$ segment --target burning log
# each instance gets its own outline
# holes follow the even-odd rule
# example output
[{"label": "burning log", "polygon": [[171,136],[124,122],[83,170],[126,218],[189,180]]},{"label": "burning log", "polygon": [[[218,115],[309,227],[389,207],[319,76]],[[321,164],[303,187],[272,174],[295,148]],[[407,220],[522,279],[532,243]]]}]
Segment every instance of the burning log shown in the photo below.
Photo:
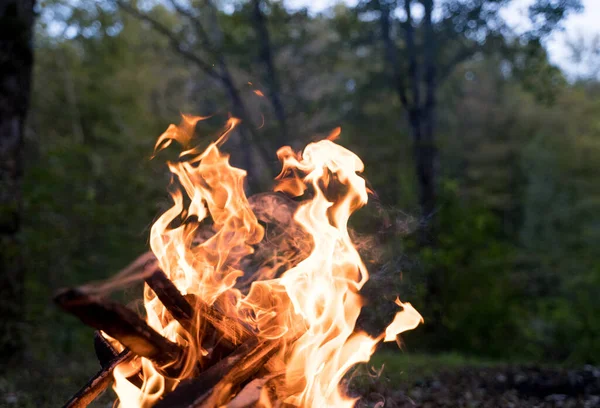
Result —
[{"label": "burning log", "polygon": [[273,374],[265,377],[255,379],[249,382],[232,400],[227,403],[227,408],[248,408],[255,407],[260,400],[263,389],[271,390],[274,382],[284,376],[281,374]]},{"label": "burning log", "polygon": [[109,342],[101,333],[99,330],[94,333],[94,348],[101,367],[104,367],[111,363],[112,360],[119,354]]},{"label": "burning log", "polygon": [[183,296],[171,280],[169,280],[162,270],[158,269],[145,281],[150,287],[154,291],[165,307],[171,314],[186,330],[191,331],[195,323],[194,320],[195,313],[211,327],[222,338],[221,341],[226,343],[231,351],[237,346],[254,335],[252,329],[242,321],[228,316],[222,312],[217,304],[211,306],[195,296]]},{"label": "burning log", "polygon": [[[85,407],[111,384],[113,370],[118,364],[128,361],[136,355],[146,357],[162,365],[178,361],[185,351],[178,345],[169,341],[149,327],[135,312],[120,304],[86,293],[81,288],[62,290],[55,298],[55,302],[66,311],[78,317],[82,322],[99,330],[94,335],[94,347],[102,369],[66,403],[65,407],[72,408]],[[196,330],[194,319],[196,315],[205,323],[204,333],[207,337],[211,335],[218,338],[218,347],[214,347],[212,355],[206,359],[210,367],[204,375],[208,375],[217,381],[238,361],[259,344],[258,338],[250,327],[238,319],[227,316],[217,305],[210,306],[195,296],[183,296],[176,287],[160,269],[157,269],[145,280],[173,317],[187,330]],[[120,355],[105,337],[101,334],[100,329],[123,344],[126,348]],[[139,387],[139,377],[129,379]],[[229,354],[232,356],[222,359],[221,357]]]},{"label": "burning log", "polygon": [[[109,367],[120,354],[102,334],[99,330],[94,333],[94,346],[96,354],[102,368]],[[139,388],[143,383],[141,378],[138,373],[128,377],[128,380]],[[135,357],[134,353],[124,348],[123,352],[128,351],[131,357]]]},{"label": "burning log", "polygon": [[[415,327],[422,319],[409,303],[395,302],[400,308],[390,325],[377,337],[355,330],[363,303],[359,292],[370,276],[347,227],[350,214],[367,203],[368,193],[365,180],[359,176],[364,164],[351,152],[328,139],[310,144],[301,155],[288,146],[277,150],[283,165],[275,191],[246,198],[244,191],[244,171],[230,166],[229,156],[218,149],[240,120],[231,117],[223,134],[202,153],[196,149],[187,150],[168,167],[181,185],[172,192],[173,206],[158,218],[151,229],[150,245],[165,270],[161,271],[152,252],[142,256],[111,281],[90,290],[86,287],[62,291],[55,300],[61,307],[87,324],[105,333],[126,347],[124,356],[145,357],[142,361],[134,361],[126,375],[143,382],[137,389],[119,381],[115,385],[115,392],[122,402],[130,401],[132,405],[184,408],[249,407],[264,395],[276,408],[287,405],[353,407],[355,401],[346,397],[339,388],[344,374],[355,364],[366,361],[380,341],[393,341],[398,333]],[[128,308],[96,295],[143,278],[156,297],[146,289],[146,321]],[[96,347],[103,369],[77,396],[75,404],[85,405],[107,386],[118,359],[107,361],[114,350],[101,335],[96,338]],[[199,119],[185,115],[180,127],[172,126],[157,140],[157,150],[166,147],[175,139],[186,146]],[[184,346],[172,342],[163,336],[182,336]],[[268,384],[268,376],[274,376],[266,395],[257,389]],[[301,198],[301,204],[288,196]]]},{"label": "burning log", "polygon": [[184,297],[173,283],[164,273],[163,271],[157,268],[146,280],[146,282],[155,293],[167,310],[171,313],[172,317],[180,323],[185,329],[189,331],[193,323],[194,311],[192,306]]},{"label": "burning log", "polygon": [[248,353],[243,356],[235,366],[231,368],[211,390],[195,401],[191,408],[208,408],[221,406],[226,403],[230,396],[235,394],[247,380],[253,377],[268,361],[279,349],[280,340],[270,340],[256,346]]},{"label": "burning log", "polygon": [[160,364],[167,364],[178,360],[183,352],[180,346],[166,339],[154,330],[134,312],[123,305],[95,296],[88,295],[77,289],[67,289],[58,294],[55,298],[55,302],[66,311],[74,315],[87,325],[103,331],[120,342],[135,354],[148,358]]},{"label": "burning log", "polygon": [[160,408],[192,408],[218,406],[212,404],[222,397],[222,386],[227,385],[228,390],[239,387],[261,369],[277,351],[279,346],[279,341],[260,341],[255,336],[242,344],[233,353],[206,370],[198,377],[183,381],[179,385],[174,391],[164,397],[155,407]]},{"label": "burning log", "polygon": [[218,384],[219,380],[241,360],[243,356],[257,346],[258,340],[254,338],[247,341],[243,344],[233,353],[206,370],[200,376],[183,381],[179,385],[174,391],[167,395],[160,401],[156,404],[155,408],[186,408],[191,407],[193,402],[204,397],[212,388]]},{"label": "burning log", "polygon": [[197,297],[193,296],[187,296],[198,311],[202,319],[227,341],[236,346],[255,336],[254,331],[245,323],[236,318],[231,317],[223,312],[217,303],[211,306]]},{"label": "burning log", "polygon": [[87,384],[83,387],[65,404],[63,408],[82,408],[86,407],[101,393],[111,384],[113,371],[118,365],[127,361],[133,357],[133,353],[129,350],[125,350],[103,366],[101,370],[89,380]]}]

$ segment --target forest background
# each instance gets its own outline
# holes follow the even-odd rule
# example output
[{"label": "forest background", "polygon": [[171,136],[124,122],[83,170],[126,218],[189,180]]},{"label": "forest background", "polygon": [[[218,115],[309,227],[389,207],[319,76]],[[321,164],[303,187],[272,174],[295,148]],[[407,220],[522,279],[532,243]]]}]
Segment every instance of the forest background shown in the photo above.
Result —
[{"label": "forest background", "polygon": [[[16,291],[3,295],[3,309],[13,317],[3,320],[2,351],[20,364],[2,367],[9,373],[0,380],[2,394],[38,406],[40,400],[62,402],[96,369],[90,331],[51,304],[52,295],[58,288],[108,278],[148,248],[149,225],[168,207],[166,155],[150,160],[156,138],[183,113],[213,116],[198,127],[198,143],[207,144],[231,114],[245,120],[229,149],[234,163],[251,163],[249,189],[267,189],[278,168],[275,152],[283,144],[299,148],[341,126],[340,143],[357,153],[366,164],[365,177],[376,194],[352,222],[356,230],[370,237],[380,256],[371,264],[372,280],[364,290],[368,305],[360,324],[368,330],[382,326],[393,312],[396,293],[421,311],[427,324],[403,337],[403,348],[410,353],[454,353],[504,361],[541,361],[568,364],[600,363],[600,250],[600,37],[570,35],[565,46],[576,71],[567,74],[550,62],[546,48],[548,37],[559,30],[566,17],[583,10],[579,0],[537,0],[530,4],[527,29],[515,30],[502,14],[511,0],[365,0],[352,5],[341,3],[317,13],[272,0],[224,1],[46,0],[32,5],[33,66],[30,98],[19,158],[23,171],[18,181],[20,203],[3,203],[2,216],[19,214],[19,227],[3,238],[3,249],[19,267],[5,266],[3,277],[12,276]],[[35,388],[52,379],[52,397]]]}]

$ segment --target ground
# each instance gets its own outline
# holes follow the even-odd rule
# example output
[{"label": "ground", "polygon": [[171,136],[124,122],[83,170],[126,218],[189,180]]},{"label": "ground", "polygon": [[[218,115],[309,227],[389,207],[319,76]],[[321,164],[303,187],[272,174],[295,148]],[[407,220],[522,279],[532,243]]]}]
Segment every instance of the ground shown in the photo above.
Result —
[{"label": "ground", "polygon": [[356,379],[358,383],[357,388],[363,396],[358,406],[367,407],[405,408],[410,407],[534,407],[582,407],[587,408],[600,407],[600,367],[587,366],[575,368],[536,364],[512,364],[470,359],[455,355],[428,356],[386,351],[378,354],[371,360],[375,367],[383,367],[378,376],[369,378],[366,374]]},{"label": "ground", "polygon": [[[363,367],[355,372],[351,381],[353,392],[363,397],[358,404],[358,408],[457,407],[540,407],[581,407],[585,408],[600,407],[600,368],[591,366],[573,367],[521,363],[517,364],[468,358],[456,354],[426,355],[387,350],[378,353],[373,357],[369,368]],[[70,356],[66,355],[58,356],[42,361],[31,358],[21,367],[15,367],[0,378],[0,407],[60,407],[86,380],[98,367],[91,347]],[[109,391],[92,406],[106,408],[112,407],[113,397]]]}]

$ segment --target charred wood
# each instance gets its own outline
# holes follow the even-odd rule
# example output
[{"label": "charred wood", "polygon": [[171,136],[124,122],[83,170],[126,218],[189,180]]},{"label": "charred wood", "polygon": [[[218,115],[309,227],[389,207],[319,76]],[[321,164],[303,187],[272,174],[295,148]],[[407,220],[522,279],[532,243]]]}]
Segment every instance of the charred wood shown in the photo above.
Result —
[{"label": "charred wood", "polygon": [[145,281],[150,287],[154,291],[165,307],[171,314],[185,329],[189,331],[200,322],[194,322],[195,319],[202,320],[213,329],[225,340],[225,342],[231,345],[230,350],[233,350],[235,347],[254,335],[252,329],[246,324],[238,319],[229,316],[221,310],[218,303],[210,305],[194,295],[189,295],[183,296],[172,282],[162,270],[158,269]]},{"label": "charred wood", "polygon": [[255,337],[253,329],[245,323],[238,319],[227,315],[217,303],[210,305],[194,295],[187,295],[186,297],[196,310],[199,316],[206,324],[214,329],[224,340],[232,345],[232,350],[236,346],[240,345],[249,339]]},{"label": "charred wood", "polygon": [[128,350],[125,350],[108,363],[94,376],[90,379],[86,385],[82,388],[65,404],[63,408],[82,408],[86,407],[108,387],[112,381],[113,377],[113,370],[120,364],[129,360],[134,356],[132,352]]},{"label": "charred wood", "polygon": [[115,302],[86,294],[77,289],[67,289],[58,294],[55,298],[55,302],[66,311],[78,317],[84,324],[103,331],[120,342],[134,353],[152,360],[160,364],[166,364],[178,361],[183,351],[180,346],[166,339],[154,330],[134,312],[126,307]]},{"label": "charred wood", "polygon": [[[241,381],[244,377],[248,378],[259,370],[277,350],[277,342],[260,341],[257,337],[252,337],[237,348],[234,352],[203,372],[197,377],[183,381],[176,389],[156,404],[155,408],[189,408],[199,406],[212,395],[213,388],[227,379]],[[246,368],[249,370],[247,376],[240,372]]]},{"label": "charred wood", "polygon": [[217,407],[223,405],[231,395],[235,395],[239,389],[261,369],[278,350],[281,343],[280,339],[263,342],[244,355],[220,380],[214,387],[200,398],[195,401],[189,408],[208,408]]},{"label": "charred wood", "polygon": [[109,342],[101,333],[99,330],[94,333],[94,348],[101,367],[104,367],[110,364],[115,357],[119,354]]},{"label": "charred wood", "polygon": [[254,336],[252,329],[239,319],[230,317],[221,311],[218,302],[212,306],[193,295],[183,296],[165,273],[158,269],[145,280],[165,307],[184,329],[201,337],[202,347],[209,351],[209,355],[204,358],[199,362],[200,366],[211,366],[232,352],[241,343]]},{"label": "charred wood", "polygon": [[259,401],[263,392],[266,391],[270,399],[277,396],[272,395],[274,391],[274,384],[284,377],[284,373],[280,373],[276,374],[272,374],[262,377],[254,379],[246,384],[239,393],[237,393],[233,399],[227,403],[226,408],[248,408],[255,407]]},{"label": "charred wood", "polygon": [[146,282],[155,293],[167,310],[171,313],[172,317],[180,323],[185,329],[189,331],[193,323],[194,311],[192,306],[180,292],[174,284],[165,274],[162,270],[156,269],[146,280]]}]

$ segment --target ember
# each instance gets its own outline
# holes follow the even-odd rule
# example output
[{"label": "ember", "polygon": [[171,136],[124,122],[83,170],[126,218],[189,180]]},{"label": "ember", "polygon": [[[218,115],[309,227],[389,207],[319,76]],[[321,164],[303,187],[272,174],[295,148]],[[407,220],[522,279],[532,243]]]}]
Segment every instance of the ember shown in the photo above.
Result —
[{"label": "ember", "polygon": [[[274,192],[245,197],[244,188],[245,171],[229,165],[229,156],[219,150],[239,121],[231,118],[220,138],[205,150],[190,149],[180,153],[180,161],[167,164],[178,182],[172,196],[174,203],[152,226],[150,241],[152,252],[143,256],[110,282],[66,290],[56,295],[57,304],[98,330],[94,344],[103,369],[66,405],[70,407],[86,406],[113,381],[120,405],[126,407],[352,407],[356,402],[340,389],[340,381],[353,365],[368,361],[380,341],[394,341],[399,333],[416,327],[423,319],[409,303],[396,302],[401,308],[385,331],[376,339],[354,329],[362,304],[359,292],[370,276],[350,238],[347,225],[350,214],[367,203],[365,180],[358,175],[364,165],[356,155],[332,141],[338,134],[307,146],[301,154],[285,146],[277,152],[283,166]],[[104,296],[123,282],[145,279],[144,300],[145,318]],[[203,118],[184,116],[182,125],[170,127],[157,141],[156,150],[164,149],[174,141],[185,144],[191,139],[196,123]]]}]

